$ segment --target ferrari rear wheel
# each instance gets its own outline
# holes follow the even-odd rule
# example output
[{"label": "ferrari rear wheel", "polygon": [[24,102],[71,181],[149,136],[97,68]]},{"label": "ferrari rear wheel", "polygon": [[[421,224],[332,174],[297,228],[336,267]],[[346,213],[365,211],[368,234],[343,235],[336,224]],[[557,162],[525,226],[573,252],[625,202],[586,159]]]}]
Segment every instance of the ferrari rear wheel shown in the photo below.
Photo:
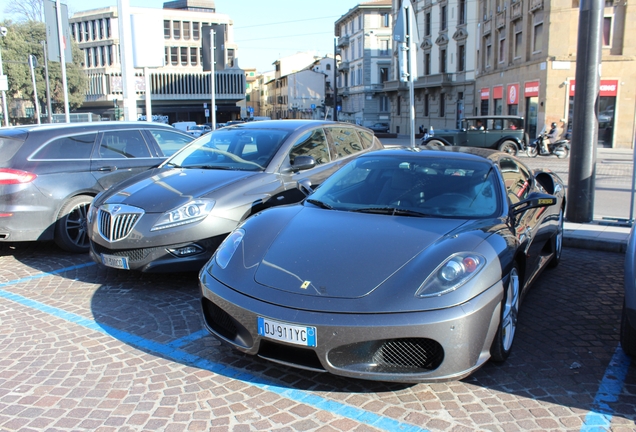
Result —
[{"label": "ferrari rear wheel", "polygon": [[491,357],[494,361],[501,362],[506,360],[510,354],[516,331],[520,300],[520,279],[518,269],[515,263],[510,272],[507,285],[501,307],[501,317],[497,333],[491,347]]}]

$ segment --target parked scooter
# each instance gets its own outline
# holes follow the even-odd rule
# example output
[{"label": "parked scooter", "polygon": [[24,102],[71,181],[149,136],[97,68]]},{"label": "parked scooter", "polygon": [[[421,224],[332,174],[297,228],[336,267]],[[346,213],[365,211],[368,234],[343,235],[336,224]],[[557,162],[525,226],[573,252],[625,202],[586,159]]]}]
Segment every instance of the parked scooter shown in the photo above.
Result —
[{"label": "parked scooter", "polygon": [[548,140],[546,133],[541,133],[533,142],[529,143],[526,149],[527,156],[533,158],[539,155],[545,156],[556,155],[560,159],[566,158],[569,156],[570,148],[570,141],[566,139],[559,140],[554,143],[548,143],[547,146],[548,151],[544,152],[543,140]]}]

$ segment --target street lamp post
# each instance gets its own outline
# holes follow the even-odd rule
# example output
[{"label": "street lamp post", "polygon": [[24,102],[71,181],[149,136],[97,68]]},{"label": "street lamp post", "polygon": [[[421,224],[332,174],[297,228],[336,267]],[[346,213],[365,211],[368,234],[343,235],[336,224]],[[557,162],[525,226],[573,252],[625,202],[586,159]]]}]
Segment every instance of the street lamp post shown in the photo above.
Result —
[{"label": "street lamp post", "polygon": [[[0,51],[0,86],[1,92],[2,104],[4,123],[5,126],[9,126],[9,117],[7,108],[6,97],[6,90],[8,90],[8,84],[7,77],[4,75],[2,63],[1,49]],[[7,33],[7,27],[0,27],[0,36],[5,37]]]}]

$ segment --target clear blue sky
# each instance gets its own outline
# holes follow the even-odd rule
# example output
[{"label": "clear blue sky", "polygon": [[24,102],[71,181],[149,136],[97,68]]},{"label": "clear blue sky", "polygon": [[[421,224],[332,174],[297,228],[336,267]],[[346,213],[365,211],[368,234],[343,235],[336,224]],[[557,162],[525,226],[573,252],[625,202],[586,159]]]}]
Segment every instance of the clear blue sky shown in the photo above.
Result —
[{"label": "clear blue sky", "polygon": [[[315,51],[317,55],[333,54],[334,22],[363,0],[214,0],[217,13],[228,14],[234,23],[235,40],[239,48],[239,65],[244,68],[255,66],[260,73],[273,69],[272,64],[276,59],[303,51]],[[107,6],[117,6],[117,0],[60,0],[67,5],[70,14],[81,11]],[[164,0],[128,0],[130,7],[162,8]],[[0,12],[4,12],[6,5],[15,0],[0,0]],[[2,18],[10,18],[3,13]]]}]

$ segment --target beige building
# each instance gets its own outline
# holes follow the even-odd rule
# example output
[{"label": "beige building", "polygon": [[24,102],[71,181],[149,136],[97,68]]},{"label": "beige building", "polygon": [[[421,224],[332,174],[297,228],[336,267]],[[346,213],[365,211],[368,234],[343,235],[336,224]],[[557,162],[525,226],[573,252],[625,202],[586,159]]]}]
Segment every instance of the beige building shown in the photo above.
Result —
[{"label": "beige building", "polygon": [[[413,5],[418,39],[416,67],[411,70],[417,75],[413,85],[415,100],[415,125],[427,128],[431,126],[435,129],[456,128],[460,118],[473,111],[478,99],[475,88],[476,66],[476,47],[478,30],[477,19],[477,1],[465,0],[414,0]],[[393,43],[393,54],[390,80],[383,85],[391,101],[391,132],[410,134],[410,100],[408,83],[399,81],[399,67],[396,55],[399,48],[398,43]],[[394,16],[400,11],[401,0],[393,0],[392,8]]]},{"label": "beige building", "polygon": [[384,90],[384,83],[389,80],[392,54],[392,36],[393,18],[391,12],[391,0],[365,1],[351,9],[335,22],[335,34],[338,38],[337,45],[340,56],[340,63],[338,67],[337,94],[339,105],[338,120],[350,122],[368,126],[378,122],[391,123],[391,105],[388,97]]},{"label": "beige building", "polygon": [[[531,138],[546,125],[556,121],[563,132],[572,128],[572,110],[574,101],[579,15],[579,0],[518,0],[514,1],[492,0],[479,0],[478,18],[480,35],[477,51],[477,75],[476,86],[480,102],[475,108],[475,113],[492,114],[518,114],[525,117],[527,129]],[[629,28],[634,28],[636,13],[626,2],[605,1],[602,27],[602,57],[600,91],[598,102],[599,146],[632,148],[636,82],[636,45],[629,43]]]}]

